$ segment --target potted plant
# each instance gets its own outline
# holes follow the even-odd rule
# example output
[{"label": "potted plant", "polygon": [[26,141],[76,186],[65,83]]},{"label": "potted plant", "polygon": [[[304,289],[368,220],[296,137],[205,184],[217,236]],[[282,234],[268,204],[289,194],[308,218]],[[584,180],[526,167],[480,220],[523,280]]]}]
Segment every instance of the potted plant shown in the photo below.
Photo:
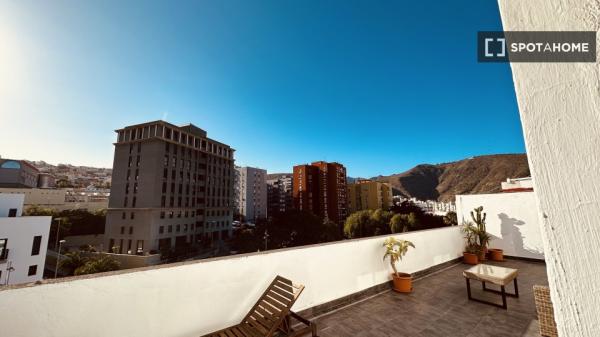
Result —
[{"label": "potted plant", "polygon": [[463,222],[461,230],[465,235],[466,242],[465,249],[463,253],[463,262],[467,264],[475,265],[479,263],[479,259],[481,248],[478,243],[477,228],[472,222]]},{"label": "potted plant", "polygon": [[492,237],[487,233],[486,228],[485,219],[486,221],[486,213],[483,213],[483,206],[479,207],[470,212],[471,217],[475,225],[474,231],[477,238],[480,249],[479,256],[479,260],[485,261],[488,248],[487,247]]},{"label": "potted plant", "polygon": [[491,248],[487,251],[489,251],[489,256],[490,260],[495,261],[504,261],[503,256],[503,249]]},{"label": "potted plant", "polygon": [[412,242],[405,240],[398,240],[392,237],[391,238],[386,239],[383,245],[386,249],[383,259],[390,258],[390,263],[394,273],[392,273],[393,283],[393,288],[396,292],[407,293],[412,291],[412,275],[405,273],[399,273],[396,268],[396,264],[407,252],[409,247],[416,248]]}]

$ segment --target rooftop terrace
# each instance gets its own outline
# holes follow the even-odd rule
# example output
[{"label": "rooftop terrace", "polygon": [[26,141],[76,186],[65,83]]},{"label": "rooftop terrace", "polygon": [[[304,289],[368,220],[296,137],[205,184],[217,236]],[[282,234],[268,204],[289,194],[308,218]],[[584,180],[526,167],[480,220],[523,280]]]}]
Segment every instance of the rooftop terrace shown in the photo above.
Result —
[{"label": "rooftop terrace", "polygon": [[[519,269],[519,298],[508,298],[508,310],[468,300],[462,271],[468,269],[468,265],[458,263],[440,271],[425,276],[415,281],[413,294],[399,294],[389,290],[321,316],[316,319],[319,328],[319,335],[323,337],[346,337],[366,336],[379,337],[400,335],[417,337],[432,336],[466,336],[470,337],[481,336],[506,337],[523,336],[539,336],[537,319],[532,290],[534,284],[547,285],[545,264],[538,262],[528,262],[520,260],[507,260],[503,262],[485,262],[501,266]],[[482,291],[478,283],[472,283],[473,296],[493,301],[500,302],[500,295]],[[512,291],[512,286],[507,290]]]}]

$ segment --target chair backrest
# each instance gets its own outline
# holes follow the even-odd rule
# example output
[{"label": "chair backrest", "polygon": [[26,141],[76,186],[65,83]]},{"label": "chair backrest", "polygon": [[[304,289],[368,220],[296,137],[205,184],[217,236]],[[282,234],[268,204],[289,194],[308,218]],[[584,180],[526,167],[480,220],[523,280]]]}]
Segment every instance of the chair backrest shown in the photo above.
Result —
[{"label": "chair backrest", "polygon": [[246,328],[252,337],[272,336],[278,329],[286,318],[295,302],[303,290],[305,286],[296,284],[289,280],[278,275],[265,291],[243,320],[240,325]]},{"label": "chair backrest", "polygon": [[558,336],[556,325],[554,317],[554,312],[550,295],[550,289],[546,286],[534,285],[533,288],[534,292],[534,296],[538,317],[540,332],[542,336],[554,337]]}]

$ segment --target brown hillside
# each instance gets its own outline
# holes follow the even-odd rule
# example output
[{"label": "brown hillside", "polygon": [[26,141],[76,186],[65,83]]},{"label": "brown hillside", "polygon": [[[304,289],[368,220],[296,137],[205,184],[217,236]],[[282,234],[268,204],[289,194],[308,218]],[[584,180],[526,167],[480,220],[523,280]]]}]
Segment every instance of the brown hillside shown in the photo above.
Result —
[{"label": "brown hillside", "polygon": [[500,192],[500,183],[508,178],[526,177],[530,176],[526,154],[502,154],[500,155],[492,155],[480,156],[453,162],[434,165],[425,164],[417,166],[408,171],[398,174],[374,177],[376,180],[388,182],[392,185],[395,195],[401,195],[407,197],[415,197],[422,200],[454,201],[455,194],[475,194]]}]

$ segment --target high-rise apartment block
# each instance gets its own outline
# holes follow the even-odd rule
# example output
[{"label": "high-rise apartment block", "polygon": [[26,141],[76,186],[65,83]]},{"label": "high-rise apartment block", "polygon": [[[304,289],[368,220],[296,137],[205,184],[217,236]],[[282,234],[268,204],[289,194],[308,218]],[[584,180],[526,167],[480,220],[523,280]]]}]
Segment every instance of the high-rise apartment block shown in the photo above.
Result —
[{"label": "high-rise apartment block", "polygon": [[230,236],[233,211],[233,188],[234,150],[227,145],[209,138],[205,131],[193,125],[178,126],[162,121],[153,121],[116,130],[118,137],[115,148],[111,190],[105,230],[105,250],[126,254],[144,254],[162,249],[193,244],[205,244]]},{"label": "high-rise apartment block", "polygon": [[306,210],[314,214],[328,219],[339,224],[343,223],[348,214],[346,176],[346,170],[344,166],[338,163],[332,162],[331,163],[320,161],[309,164],[294,166],[293,173],[293,193],[294,207],[300,210]]},{"label": "high-rise apartment block", "polygon": [[292,191],[293,181],[293,176],[289,174],[277,174],[267,178],[267,211],[270,217],[271,216],[286,212],[292,209],[293,205]]},{"label": "high-rise apartment block", "polygon": [[259,219],[263,219],[267,217],[267,199],[266,170],[250,167],[236,167],[237,174],[235,191],[238,192],[236,196],[237,200],[236,204],[238,208],[237,211],[246,221],[253,222]]},{"label": "high-rise apartment block", "polygon": [[388,210],[393,205],[392,196],[392,189],[390,184],[376,181],[366,180],[357,180],[356,182],[348,185],[348,198],[350,214],[357,211],[370,209],[371,210],[381,209]]}]

